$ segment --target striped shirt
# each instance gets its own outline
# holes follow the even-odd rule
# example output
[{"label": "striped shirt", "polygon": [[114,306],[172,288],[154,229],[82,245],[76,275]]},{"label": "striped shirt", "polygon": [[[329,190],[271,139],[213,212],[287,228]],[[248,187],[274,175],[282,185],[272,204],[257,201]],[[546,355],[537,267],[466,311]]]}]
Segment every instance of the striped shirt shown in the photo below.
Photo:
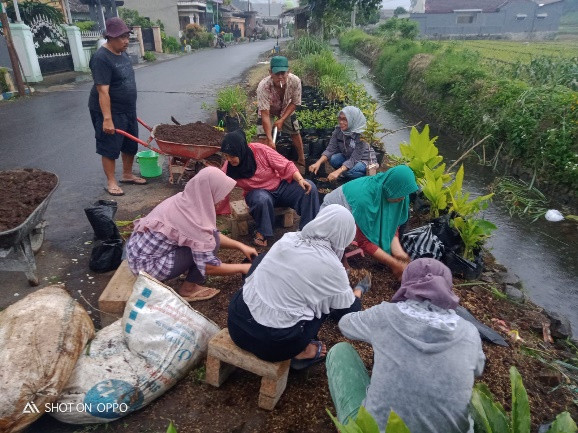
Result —
[{"label": "striped shirt", "polygon": [[[131,271],[136,275],[140,271],[146,272],[159,280],[165,280],[172,274],[175,263],[176,251],[179,247],[177,243],[169,239],[162,233],[150,231],[134,232],[130,238],[126,245],[127,259]],[[216,247],[214,251],[208,252],[191,251],[195,265],[196,265],[201,275],[205,276],[206,265],[221,266],[221,261],[215,255],[219,247],[219,231],[214,229],[214,234],[216,242]]]}]

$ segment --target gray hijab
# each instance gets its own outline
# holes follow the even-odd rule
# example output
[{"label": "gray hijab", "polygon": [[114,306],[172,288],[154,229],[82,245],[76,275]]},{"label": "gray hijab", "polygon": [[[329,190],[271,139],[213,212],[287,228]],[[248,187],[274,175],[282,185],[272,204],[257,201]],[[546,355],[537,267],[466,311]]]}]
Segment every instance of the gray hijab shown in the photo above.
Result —
[{"label": "gray hijab", "polygon": [[354,106],[345,106],[341,111],[347,119],[348,125],[348,129],[342,133],[347,136],[350,136],[354,133],[361,134],[365,131],[366,127],[366,119],[361,110]]},{"label": "gray hijab", "polygon": [[421,258],[411,262],[403,272],[402,277],[401,286],[392,298],[392,302],[397,302],[409,300],[413,300],[420,301],[429,300],[432,304],[444,309],[454,309],[458,306],[459,300],[458,296],[452,290],[453,285],[451,272],[449,268],[439,261],[431,258]]}]

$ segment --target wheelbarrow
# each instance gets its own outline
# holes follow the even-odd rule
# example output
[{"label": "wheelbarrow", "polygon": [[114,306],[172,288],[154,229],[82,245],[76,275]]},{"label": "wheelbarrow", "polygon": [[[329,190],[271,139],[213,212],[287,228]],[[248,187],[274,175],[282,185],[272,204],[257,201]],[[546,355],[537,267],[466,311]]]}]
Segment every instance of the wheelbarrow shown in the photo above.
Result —
[{"label": "wheelbarrow", "polygon": [[0,270],[5,271],[9,271],[24,272],[31,286],[37,286],[39,282],[36,272],[36,264],[34,254],[39,251],[43,242],[47,223],[42,218],[52,195],[58,186],[58,176],[57,183],[47,196],[26,219],[23,223],[16,227],[6,231],[0,232]]},{"label": "wheelbarrow", "polygon": [[[138,122],[150,131],[150,136],[146,142],[120,129],[114,130],[118,133],[160,154],[168,157],[169,171],[169,183],[174,184],[174,174],[180,174],[179,182],[185,170],[190,161],[203,162],[207,158],[220,151],[220,147],[216,146],[179,143],[161,140],[156,137],[155,132],[158,125],[152,127],[147,124],[141,119],[137,118]],[[158,148],[155,148],[152,144],[153,140],[157,142]]]}]

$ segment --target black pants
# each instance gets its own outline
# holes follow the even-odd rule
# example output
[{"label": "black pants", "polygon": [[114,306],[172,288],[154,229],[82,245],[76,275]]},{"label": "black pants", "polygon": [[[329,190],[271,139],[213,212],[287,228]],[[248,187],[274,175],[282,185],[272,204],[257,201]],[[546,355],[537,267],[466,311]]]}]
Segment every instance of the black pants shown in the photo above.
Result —
[{"label": "black pants", "polygon": [[[324,315],[320,318],[314,318],[310,320],[303,320],[289,328],[273,328],[261,325],[253,318],[242,296],[243,290],[241,289],[233,296],[228,309],[228,328],[231,338],[237,346],[254,354],[261,359],[271,362],[276,362],[291,359],[303,351],[312,340],[317,339],[317,334],[322,324],[329,315]],[[361,310],[361,300],[356,298],[355,302],[347,309],[334,310],[331,317],[337,320],[347,313]],[[262,255],[254,260],[253,266],[248,275],[257,267]]]}]

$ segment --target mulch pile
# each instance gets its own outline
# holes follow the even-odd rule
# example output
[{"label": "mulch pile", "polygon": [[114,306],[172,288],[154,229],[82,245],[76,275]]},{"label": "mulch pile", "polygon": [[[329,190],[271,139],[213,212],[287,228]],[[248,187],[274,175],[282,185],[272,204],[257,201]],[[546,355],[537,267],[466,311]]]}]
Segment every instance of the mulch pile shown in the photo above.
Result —
[{"label": "mulch pile", "polygon": [[155,138],[165,141],[184,144],[199,145],[220,146],[225,134],[224,132],[216,129],[215,127],[203,122],[197,121],[198,122],[181,125],[162,124],[157,126],[155,130]]},{"label": "mulch pile", "polygon": [[0,171],[0,232],[6,231],[14,228],[22,224],[55,187],[58,181],[55,174],[35,169],[19,169],[21,170]]}]

